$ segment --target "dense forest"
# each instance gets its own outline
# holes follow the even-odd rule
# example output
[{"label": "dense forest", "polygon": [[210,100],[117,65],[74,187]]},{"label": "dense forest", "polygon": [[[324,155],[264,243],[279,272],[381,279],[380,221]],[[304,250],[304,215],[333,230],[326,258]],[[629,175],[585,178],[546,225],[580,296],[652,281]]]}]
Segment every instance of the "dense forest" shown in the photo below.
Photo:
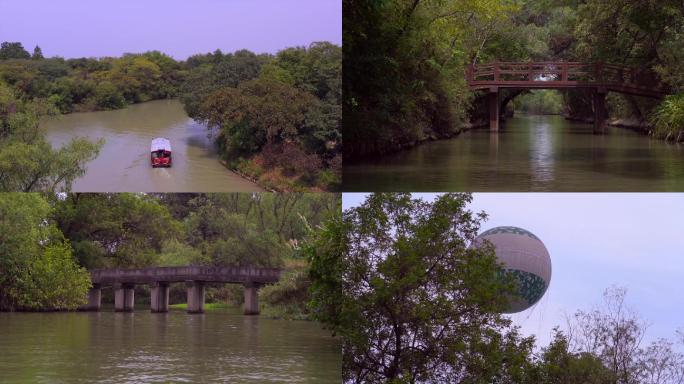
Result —
[{"label": "dense forest", "polygon": [[[303,318],[308,317],[308,261],[302,249],[307,242],[310,232],[326,220],[340,213],[340,195],[326,193],[254,194],[243,193],[225,194],[66,194],[0,193],[0,310],[32,310],[73,309],[84,302],[90,282],[87,270],[96,268],[195,265],[276,267],[286,269],[280,282],[260,290],[265,315]],[[227,285],[209,288],[207,300],[238,305],[242,299],[239,287]],[[180,286],[172,289],[172,301],[185,302],[184,288]],[[143,301],[150,295],[144,287],[138,287],[139,295]]]},{"label": "dense forest", "polygon": [[673,334],[673,340],[658,339],[648,343],[644,340],[649,323],[628,305],[626,289],[618,287],[606,289],[601,303],[592,308],[578,310],[566,317],[567,325],[555,327],[549,345],[537,345],[535,336],[524,337],[508,316],[501,315],[516,289],[497,262],[494,247],[470,247],[486,215],[468,210],[473,197],[469,194],[445,194],[430,202],[414,198],[410,194],[377,193],[371,195],[359,206],[345,210],[341,216],[327,222],[314,236],[306,250],[311,262],[313,315],[343,338],[343,381],[350,383],[434,383],[605,384],[671,384],[684,382],[684,328]]},{"label": "dense forest", "polygon": [[[39,152],[52,156],[59,151],[74,161],[64,160],[69,166],[67,182],[82,174],[83,164],[94,157],[102,143],[88,143],[80,139],[60,150],[50,148],[37,128],[39,119],[52,114],[117,109],[136,103],[165,98],[179,98],[190,117],[207,123],[216,140],[222,158],[229,167],[257,181],[267,188],[281,190],[333,190],[339,188],[341,167],[341,48],[329,43],[313,43],[309,48],[288,48],[275,55],[265,54],[258,55],[246,50],[224,54],[219,50],[209,54],[192,56],[183,62],[157,51],[125,55],[118,57],[63,59],[59,57],[45,58],[38,46],[31,55],[19,42],[4,42],[0,48],[0,117],[3,129],[0,133],[0,157],[11,156],[20,151]],[[63,180],[62,170],[44,170],[45,166],[31,154],[22,159],[22,169],[7,170],[5,178],[0,173],[0,189],[10,191],[54,191],[56,186],[68,192],[69,183],[32,182],[33,178]],[[45,175],[35,176],[39,167]]]},{"label": "dense forest", "polygon": [[[575,61],[619,64],[637,68],[640,76],[662,83],[673,95],[659,101],[618,94],[609,94],[608,105],[610,116],[630,120],[632,125],[661,139],[684,140],[684,76],[683,66],[684,6],[680,1],[622,0],[497,0],[436,1],[428,0],[343,0],[344,22],[343,48],[344,52],[343,111],[345,118],[345,155],[347,159],[380,154],[411,146],[428,139],[451,137],[466,127],[480,123],[486,110],[483,96],[467,90],[464,73],[466,65],[496,61]],[[563,91],[563,113],[570,119],[586,120],[592,116],[591,94],[585,91]],[[502,94],[503,106],[523,91],[507,91]]]}]

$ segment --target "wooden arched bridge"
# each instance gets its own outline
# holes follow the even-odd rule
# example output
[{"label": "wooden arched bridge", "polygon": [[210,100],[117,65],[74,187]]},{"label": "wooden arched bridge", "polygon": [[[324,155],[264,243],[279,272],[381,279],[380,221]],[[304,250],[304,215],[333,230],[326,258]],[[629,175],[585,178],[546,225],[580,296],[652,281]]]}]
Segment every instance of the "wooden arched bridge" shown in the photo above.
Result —
[{"label": "wooden arched bridge", "polygon": [[115,305],[115,311],[129,312],[134,310],[134,288],[136,284],[149,285],[151,294],[151,312],[167,312],[169,303],[169,283],[184,282],[187,288],[188,313],[203,313],[205,292],[204,287],[206,283],[225,283],[242,284],[244,288],[244,313],[248,315],[259,314],[259,309],[257,291],[262,285],[279,282],[281,270],[272,268],[238,267],[183,266],[178,267],[155,267],[139,269],[123,269],[122,268],[90,270],[91,280],[93,285],[88,294],[88,304],[80,308],[82,310],[99,311],[101,307],[101,289],[106,286],[114,287]]},{"label": "wooden arched bridge", "polygon": [[499,90],[507,88],[514,89],[588,89],[593,91],[594,126],[596,131],[603,131],[607,118],[607,112],[605,106],[605,97],[608,92],[615,92],[632,95],[654,98],[662,98],[668,93],[657,79],[641,70],[624,66],[601,63],[559,62],[493,62],[495,63],[470,65],[466,72],[466,80],[471,90],[487,90],[490,119],[490,130],[498,132],[499,120]]}]

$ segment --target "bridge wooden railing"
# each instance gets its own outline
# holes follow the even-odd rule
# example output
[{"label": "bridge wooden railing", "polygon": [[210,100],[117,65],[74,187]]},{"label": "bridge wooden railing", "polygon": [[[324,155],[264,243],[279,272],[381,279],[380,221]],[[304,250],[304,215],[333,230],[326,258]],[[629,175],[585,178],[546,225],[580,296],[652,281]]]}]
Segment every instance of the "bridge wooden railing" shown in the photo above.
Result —
[{"label": "bridge wooden railing", "polygon": [[470,65],[466,71],[466,79],[469,86],[473,89],[483,89],[494,86],[504,87],[535,88],[572,88],[603,87],[612,91],[654,97],[661,97],[667,93],[662,85],[652,76],[638,69],[625,66],[602,63],[560,62],[493,62],[495,63]]}]

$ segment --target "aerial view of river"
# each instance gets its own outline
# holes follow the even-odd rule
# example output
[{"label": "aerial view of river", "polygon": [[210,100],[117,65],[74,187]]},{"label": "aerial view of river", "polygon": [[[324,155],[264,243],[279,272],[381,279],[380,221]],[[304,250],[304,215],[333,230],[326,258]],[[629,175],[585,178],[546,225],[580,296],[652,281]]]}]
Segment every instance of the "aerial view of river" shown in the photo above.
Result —
[{"label": "aerial view of river", "polygon": [[201,315],[190,315],[177,309],[165,314],[154,314],[142,308],[133,313],[115,313],[110,308],[99,312],[33,313],[0,313],[0,381],[4,383],[93,383],[186,382],[201,383],[224,382],[259,383],[339,383],[341,379],[341,342],[315,322],[278,320],[257,316],[242,316],[239,309],[213,310]]},{"label": "aerial view of river", "polygon": [[592,125],[569,122],[560,116],[519,115],[502,124],[499,133],[490,133],[487,128],[470,130],[452,139],[429,142],[407,150],[379,158],[353,163],[344,162],[343,190],[350,191],[677,191],[684,190],[684,145],[671,144],[622,128],[609,128],[605,134],[594,134]]},{"label": "aerial view of river", "polygon": [[[73,192],[231,192],[262,191],[260,187],[225,168],[219,161],[213,142],[205,125],[199,123],[188,117],[178,100],[159,100],[129,106],[121,110],[67,114],[47,119],[40,124],[45,131],[49,141],[56,146],[61,146],[74,137],[86,137],[94,141],[103,137],[106,141],[98,157],[88,164],[86,174],[73,183]],[[152,168],[150,164],[150,141],[157,137],[169,138],[173,152],[173,165],[169,168]]]}]

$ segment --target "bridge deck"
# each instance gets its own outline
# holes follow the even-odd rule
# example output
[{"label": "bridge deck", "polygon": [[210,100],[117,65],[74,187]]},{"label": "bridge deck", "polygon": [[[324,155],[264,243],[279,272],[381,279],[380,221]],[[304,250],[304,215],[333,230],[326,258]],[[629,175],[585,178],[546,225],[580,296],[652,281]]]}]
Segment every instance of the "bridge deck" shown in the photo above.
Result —
[{"label": "bridge deck", "polygon": [[505,88],[532,89],[596,89],[605,92],[610,91],[645,97],[662,98],[668,93],[661,84],[635,68],[599,63],[561,62],[535,62],[527,63],[505,62],[496,62],[489,64],[472,65],[467,68],[466,79],[470,88],[474,90]]},{"label": "bridge deck", "polygon": [[209,282],[230,283],[274,283],[279,281],[281,270],[273,268],[239,267],[179,266],[181,267],[157,267],[137,269],[99,269],[90,271],[91,279],[93,284],[108,285],[120,283],[143,284],[148,284],[156,282],[182,282],[190,280]]}]

